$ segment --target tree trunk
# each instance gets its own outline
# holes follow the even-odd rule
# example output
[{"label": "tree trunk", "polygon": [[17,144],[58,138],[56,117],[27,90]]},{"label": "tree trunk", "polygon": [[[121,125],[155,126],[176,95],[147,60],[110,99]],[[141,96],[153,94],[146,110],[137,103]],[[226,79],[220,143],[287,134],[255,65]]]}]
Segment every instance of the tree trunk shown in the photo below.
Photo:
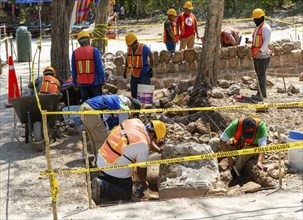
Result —
[{"label": "tree trunk", "polygon": [[52,8],[51,12],[52,16],[51,50],[51,64],[57,72],[57,78],[63,83],[70,75],[70,64],[69,59],[70,61],[69,50],[69,36],[70,24],[71,16],[75,0],[53,0],[52,4]]},{"label": "tree trunk", "polygon": [[208,3],[208,15],[207,13],[208,18],[206,22],[205,31],[205,42],[203,46],[202,51],[201,59],[198,70],[198,73],[195,84],[195,88],[199,87],[203,83],[209,88],[210,88],[216,85],[218,68],[219,57],[220,33],[222,22],[224,10],[224,0],[209,0]]},{"label": "tree trunk", "polygon": [[109,0],[100,0],[97,6],[95,21],[95,27],[92,33],[93,37],[92,46],[98,48],[99,52],[102,54],[104,54],[107,43],[106,36],[106,32],[108,20],[109,15],[111,7],[111,1]]}]

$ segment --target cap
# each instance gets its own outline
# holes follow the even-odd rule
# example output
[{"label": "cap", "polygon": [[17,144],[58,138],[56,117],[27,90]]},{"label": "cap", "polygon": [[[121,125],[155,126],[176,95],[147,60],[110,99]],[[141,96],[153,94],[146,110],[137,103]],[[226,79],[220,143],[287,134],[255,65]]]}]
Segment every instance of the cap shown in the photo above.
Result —
[{"label": "cap", "polygon": [[248,117],[243,120],[242,127],[242,135],[244,138],[245,139],[252,139],[254,136],[256,128],[256,121],[252,118]]}]

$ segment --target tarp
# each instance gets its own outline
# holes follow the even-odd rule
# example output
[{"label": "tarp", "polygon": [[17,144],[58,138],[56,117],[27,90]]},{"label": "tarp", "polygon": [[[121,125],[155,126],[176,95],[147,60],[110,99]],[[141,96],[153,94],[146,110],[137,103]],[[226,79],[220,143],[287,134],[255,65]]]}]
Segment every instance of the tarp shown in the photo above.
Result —
[{"label": "tarp", "polygon": [[76,15],[76,19],[77,23],[81,23],[83,20],[87,20],[88,16],[88,12],[90,7],[90,5],[92,2],[92,0],[78,0],[77,5]]},{"label": "tarp", "polygon": [[[47,2],[52,2],[52,0],[16,0],[16,3],[32,3]],[[0,0],[0,2],[7,2],[7,0]]]}]

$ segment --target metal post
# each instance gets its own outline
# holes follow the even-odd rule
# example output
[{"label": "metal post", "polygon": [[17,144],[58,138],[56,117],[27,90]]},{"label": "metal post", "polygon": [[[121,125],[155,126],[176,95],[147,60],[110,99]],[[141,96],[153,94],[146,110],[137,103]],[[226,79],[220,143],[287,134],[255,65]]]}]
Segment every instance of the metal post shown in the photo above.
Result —
[{"label": "metal post", "polygon": [[[66,89],[67,101],[68,107],[68,111],[70,111],[70,104],[69,93],[68,89]],[[70,119],[70,114],[68,114],[68,119]]]},{"label": "metal post", "polygon": [[21,98],[23,95],[22,82],[22,77],[20,77],[20,92]]},{"label": "metal post", "polygon": [[[89,168],[89,163],[87,149],[86,132],[84,131],[82,131],[83,145],[84,151],[85,165],[86,169],[88,169],[89,171],[90,166]],[[87,181],[87,189],[88,193],[89,209],[93,208],[92,207],[92,201],[91,197],[92,199],[91,183],[91,179],[90,172],[88,172],[86,173]]]},{"label": "metal post", "polygon": [[12,57],[13,59],[13,42],[12,41],[13,37],[11,33],[9,38],[10,48],[10,53],[12,54],[10,54]]},{"label": "metal post", "polygon": [[5,41],[6,55],[6,59],[7,61],[6,62],[8,63],[8,56],[9,58],[8,51],[8,38],[6,34],[4,35],[5,37]]},{"label": "metal post", "polygon": [[[51,172],[52,170],[51,162],[50,157],[50,143],[48,133],[47,119],[47,115],[42,113],[43,133],[44,134],[45,146],[45,152],[47,163],[48,171]],[[57,220],[58,219],[57,212],[56,202],[52,197],[53,218],[55,220]],[[52,175],[50,175],[49,178],[51,189],[51,191],[52,193],[55,186],[54,185],[53,179],[54,174]]]},{"label": "metal post", "polygon": [[30,58],[30,53],[28,50],[28,57],[29,71],[29,84],[31,81],[31,66],[30,63],[31,65]]}]

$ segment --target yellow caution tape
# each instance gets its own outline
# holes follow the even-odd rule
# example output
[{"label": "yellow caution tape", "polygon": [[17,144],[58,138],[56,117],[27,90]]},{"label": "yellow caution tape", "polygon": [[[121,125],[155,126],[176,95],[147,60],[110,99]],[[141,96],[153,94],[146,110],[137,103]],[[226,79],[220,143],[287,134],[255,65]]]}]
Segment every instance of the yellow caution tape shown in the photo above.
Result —
[{"label": "yellow caution tape", "polygon": [[276,151],[287,150],[292,149],[303,148],[303,141],[299,141],[297,142],[293,142],[282,144],[277,144],[268,146],[251,148],[247,149],[238,150],[223,152],[212,153],[192,156],[182,157],[167,159],[159,160],[128,164],[110,166],[99,168],[81,169],[77,170],[59,171],[50,171],[40,172],[41,177],[42,176],[52,175],[56,174],[61,175],[81,173],[94,172],[105,170],[119,169],[128,168],[148,166],[159,164],[179,163],[180,162],[192,161],[208,159],[224,157],[237,156],[251,154],[256,154],[265,152]]},{"label": "yellow caution tape", "polygon": [[266,16],[264,17],[270,20],[285,24],[296,26],[300,26],[297,24],[293,23],[280,20],[271,18]]},{"label": "yellow caution tape", "polygon": [[143,113],[176,112],[197,111],[222,111],[227,110],[248,109],[270,108],[281,107],[298,107],[303,106],[303,102],[294,102],[290,103],[277,103],[261,104],[239,105],[235,106],[215,107],[206,107],[184,108],[172,108],[164,109],[166,108],[152,109],[130,110],[102,110],[82,111],[78,111],[56,112],[49,112],[45,111],[41,113],[43,114],[52,115],[67,115],[78,114],[82,115],[97,114],[128,113]]},{"label": "yellow caution tape", "polygon": [[56,178],[54,174],[50,174],[51,176],[51,182],[52,180],[51,187],[51,193],[52,199],[55,203],[57,201],[58,197],[58,195],[57,197],[59,190],[60,192],[59,187],[58,180]]}]

